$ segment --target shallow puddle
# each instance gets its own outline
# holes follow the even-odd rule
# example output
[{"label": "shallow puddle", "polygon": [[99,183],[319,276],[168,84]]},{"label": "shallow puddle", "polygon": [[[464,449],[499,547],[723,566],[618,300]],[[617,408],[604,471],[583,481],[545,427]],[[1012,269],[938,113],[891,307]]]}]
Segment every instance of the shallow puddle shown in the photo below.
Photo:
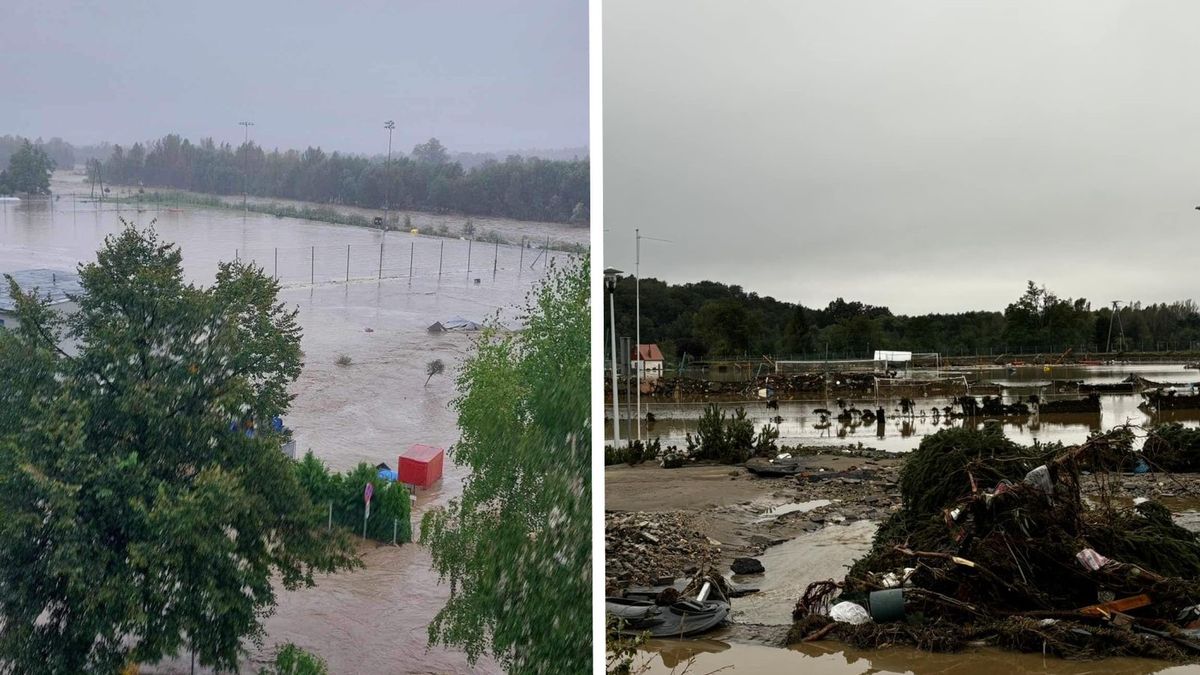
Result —
[{"label": "shallow puddle", "polygon": [[731,605],[732,621],[742,623],[786,625],[791,623],[791,613],[796,601],[810,582],[828,579],[840,579],[844,577],[849,563],[869,551],[877,524],[870,521],[859,521],[844,525],[830,525],[814,532],[805,534],[781,544],[767,548],[758,558],[766,570],[760,575],[745,575],[733,577],[737,583],[759,588],[759,593],[733,599]]},{"label": "shallow puddle", "polygon": [[761,523],[777,519],[782,516],[793,513],[805,513],[832,504],[833,501],[826,499],[819,499],[802,502],[795,502],[782,504],[771,508],[765,513],[754,520],[755,523]]}]

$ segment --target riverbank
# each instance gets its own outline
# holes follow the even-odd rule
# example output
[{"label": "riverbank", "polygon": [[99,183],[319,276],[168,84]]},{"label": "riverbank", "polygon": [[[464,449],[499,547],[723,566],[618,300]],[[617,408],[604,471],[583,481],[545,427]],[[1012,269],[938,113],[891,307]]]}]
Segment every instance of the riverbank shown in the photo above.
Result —
[{"label": "riverbank", "polygon": [[[209,208],[274,216],[280,218],[294,218],[324,223],[380,230],[374,219],[383,215],[381,210],[342,205],[249,196],[244,207],[241,196],[213,195],[180,190],[150,189],[139,195],[136,188],[131,186],[112,186],[113,192],[104,200],[106,204],[154,213],[180,208]],[[466,229],[469,221],[477,242],[528,246],[535,249],[546,247],[553,251],[584,253],[590,248],[590,227],[557,223],[413,211],[393,210],[390,214],[391,230],[417,229],[420,234],[458,239],[471,236]],[[51,190],[61,198],[91,199],[90,185],[84,176],[72,172],[58,171],[52,176]]]}]

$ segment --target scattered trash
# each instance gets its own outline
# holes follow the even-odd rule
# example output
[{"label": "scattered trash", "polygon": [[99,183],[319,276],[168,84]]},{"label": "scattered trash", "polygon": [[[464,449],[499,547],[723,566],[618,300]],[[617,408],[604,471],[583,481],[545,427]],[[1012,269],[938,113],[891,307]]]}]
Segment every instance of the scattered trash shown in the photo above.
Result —
[{"label": "scattered trash", "polygon": [[1099,570],[1109,563],[1109,559],[1101,555],[1092,549],[1086,547],[1076,555],[1076,559],[1087,569],[1091,571],[1095,571]]},{"label": "scattered trash", "polygon": [[855,625],[859,625],[871,622],[871,617],[867,610],[860,605],[848,601],[844,601],[834,605],[830,610],[829,617],[837,622]]},{"label": "scattered trash", "polygon": [[904,590],[900,588],[891,588],[883,590],[871,592],[868,597],[868,603],[871,618],[878,623],[884,623],[901,620],[905,617]]},{"label": "scattered trash", "polygon": [[1049,473],[1049,469],[1045,465],[1041,465],[1029,472],[1024,478],[1023,483],[1035,487],[1043,494],[1048,495],[1052,493],[1053,489],[1053,483]]}]

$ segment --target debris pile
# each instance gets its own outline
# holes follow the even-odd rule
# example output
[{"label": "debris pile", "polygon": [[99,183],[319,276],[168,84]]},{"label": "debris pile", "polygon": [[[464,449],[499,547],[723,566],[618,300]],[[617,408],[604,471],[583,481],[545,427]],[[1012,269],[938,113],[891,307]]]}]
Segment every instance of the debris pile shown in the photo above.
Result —
[{"label": "debris pile", "polygon": [[1168,423],[1156,427],[1147,437],[1142,448],[1142,453],[1148,463],[1156,470],[1172,472],[1186,472],[1190,473],[1200,471],[1200,429],[1190,429],[1179,423]]},{"label": "debris pile", "polygon": [[[1133,506],[1102,493],[1081,499],[1080,469],[1097,470],[1096,458],[1122,453],[1129,442],[1125,433],[1099,435],[1079,446],[1019,446],[993,428],[946,430],[925,439],[905,464],[898,481],[904,505],[880,527],[870,552],[855,563],[844,580],[812,583],[797,604],[789,642],[832,637],[862,647],[904,643],[934,651],[952,651],[981,640],[1005,648],[1075,657],[1122,655],[1177,659],[1200,657],[1200,542],[1195,534],[1175,524],[1165,506],[1146,500]],[[850,601],[866,609],[873,621],[854,624],[831,619],[832,606]]]},{"label": "debris pile", "polygon": [[1101,409],[1100,399],[1098,393],[1092,393],[1085,397],[1077,399],[1067,399],[1055,401],[1046,401],[1039,404],[1038,410],[1040,414],[1057,413],[1100,413]]},{"label": "debris pile", "polygon": [[1195,390],[1182,391],[1172,388],[1150,390],[1141,392],[1144,400],[1140,407],[1156,413],[1172,410],[1193,410],[1200,409],[1200,393],[1191,393]]},{"label": "debris pile", "polygon": [[606,587],[611,590],[624,588],[633,585],[669,585],[674,579],[696,574],[698,570],[715,568],[720,552],[719,543],[699,532],[684,514],[668,512],[633,512],[629,513],[607,513],[605,519],[605,543]]}]

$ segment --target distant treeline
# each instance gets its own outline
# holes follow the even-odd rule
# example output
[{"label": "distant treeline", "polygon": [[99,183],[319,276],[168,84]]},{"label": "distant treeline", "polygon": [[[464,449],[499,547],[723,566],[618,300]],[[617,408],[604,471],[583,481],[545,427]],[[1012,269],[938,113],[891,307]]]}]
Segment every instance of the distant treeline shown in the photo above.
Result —
[{"label": "distant treeline", "polygon": [[78,163],[83,163],[90,159],[106,159],[113,147],[106,143],[95,145],[75,146],[59,137],[54,137],[47,141],[41,138],[31,139],[10,135],[0,136],[0,166],[5,166],[9,163],[11,156],[17,152],[25,141],[29,141],[33,146],[42,150],[54,163],[57,168],[69,170]]},{"label": "distant treeline", "polygon": [[[823,308],[810,308],[745,291],[741,287],[707,281],[674,286],[652,278],[641,281],[641,341],[658,343],[668,359],[676,359],[687,353],[692,359],[770,355],[804,358],[868,358],[875,349],[906,350],[954,355],[1061,352],[1069,348],[1088,352],[1106,351],[1110,341],[1112,351],[1164,351],[1200,348],[1200,309],[1195,302],[1123,306],[1115,317],[1110,307],[1093,308],[1087,300],[1062,298],[1030,281],[1024,293],[1002,312],[985,311],[907,316],[894,314],[887,308],[836,299]],[[616,285],[617,335],[635,336],[635,286],[633,277],[622,277]]]},{"label": "distant treeline", "polygon": [[513,156],[503,161],[488,161],[470,170],[453,161],[437,138],[416,146],[409,156],[394,155],[390,166],[379,160],[335,152],[328,154],[319,148],[267,152],[252,142],[235,147],[203,138],[197,145],[177,135],[169,135],[146,146],[136,143],[127,149],[117,144],[106,162],[88,164],[90,178],[126,185],[167,187],[220,195],[235,195],[247,191],[249,195],[383,209],[386,199],[393,209],[459,213],[586,225],[590,220],[589,160],[556,161]]}]

